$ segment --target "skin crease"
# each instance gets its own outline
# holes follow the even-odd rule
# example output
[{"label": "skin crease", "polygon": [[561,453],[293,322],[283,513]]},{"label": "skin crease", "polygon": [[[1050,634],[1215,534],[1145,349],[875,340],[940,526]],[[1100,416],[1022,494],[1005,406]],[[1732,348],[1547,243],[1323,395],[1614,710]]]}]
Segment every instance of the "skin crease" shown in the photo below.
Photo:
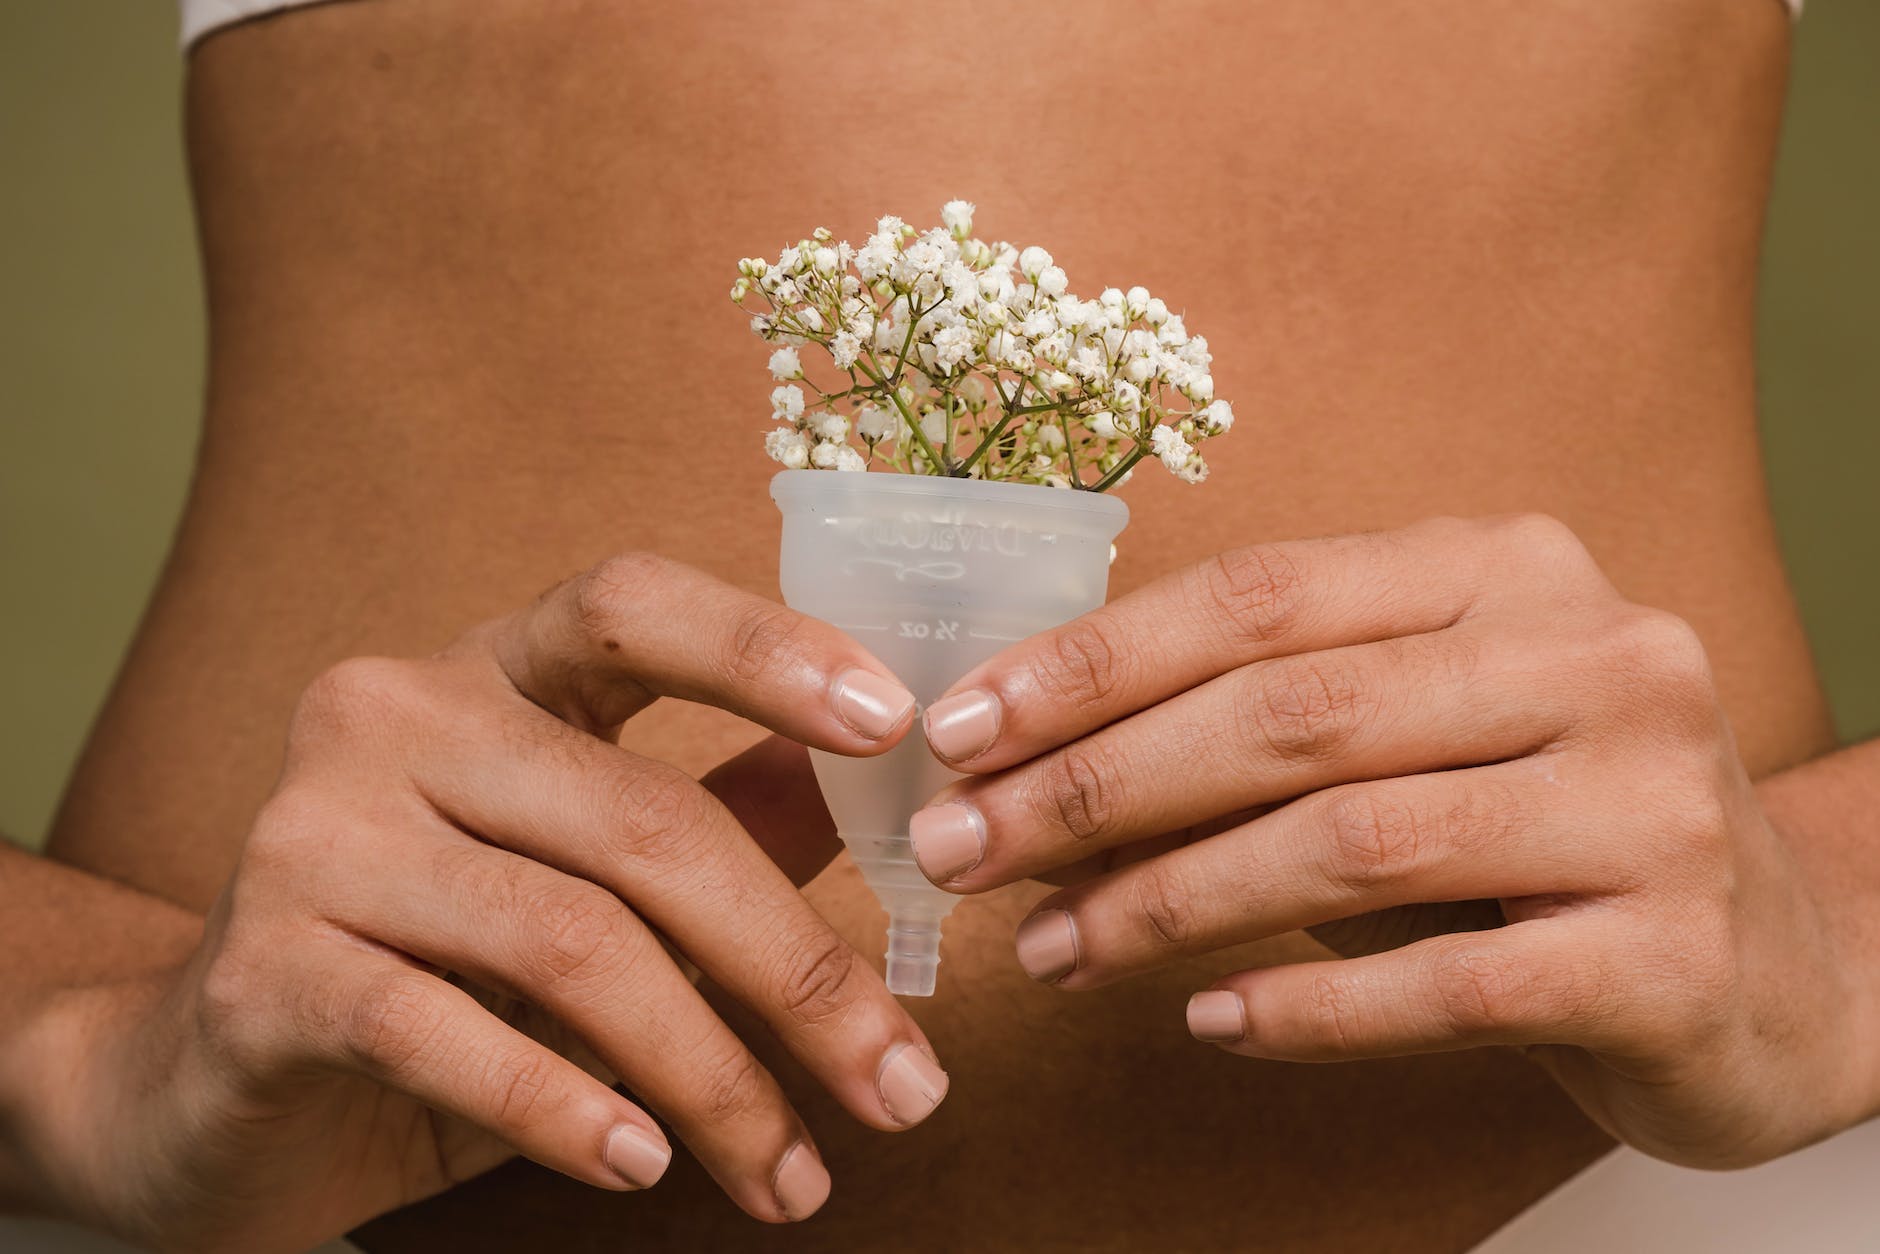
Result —
[{"label": "skin crease", "polygon": [[[1700,632],[1748,768],[1760,776],[1822,753],[1833,739],[1772,540],[1755,441],[1750,333],[1755,257],[1787,55],[1780,5],[1691,0],[1639,5],[1288,2],[1186,6],[1146,23],[1128,5],[1045,8],[1022,36],[964,53],[916,11],[884,8],[839,29],[722,6],[399,0],[317,7],[219,33],[194,53],[188,105],[213,328],[208,417],[196,490],[163,584],[68,796],[51,853],[196,909],[213,899],[275,774],[293,697],[321,669],[350,654],[422,654],[614,550],[650,549],[774,596],[776,520],[763,488],[763,351],[723,302],[733,261],[821,223],[854,240],[884,211],[925,223],[953,195],[978,201],[980,234],[1048,245],[1079,291],[1143,282],[1214,344],[1216,386],[1241,415],[1199,490],[1147,469],[1124,491],[1134,513],[1112,581],[1118,593],[1234,543],[1398,526],[1429,515],[1545,510],[1570,524],[1624,596],[1682,615]],[[952,1077],[952,1097],[918,1133],[887,1138],[850,1121],[737,1012],[718,1003],[790,1089],[835,1175],[835,1196],[812,1224],[760,1230],[684,1154],[646,1195],[608,1197],[522,1164],[367,1229],[367,1248],[509,1249],[551,1231],[560,1247],[871,1249],[891,1230],[901,1247],[1194,1248],[1462,1250],[1610,1144],[1539,1072],[1503,1051],[1325,1067],[1253,1063],[1193,1043],[1181,1024],[1187,994],[1228,970],[1323,952],[1300,938],[1213,955],[1091,994],[1033,986],[1012,961],[1011,928],[1045,889],[1022,885],[964,903],[948,926],[940,997],[912,1007]],[[624,744],[700,773],[755,736],[730,716],[666,702],[629,726]],[[872,957],[880,915],[844,866],[811,887],[811,901]],[[882,94],[818,90],[807,66],[865,67]],[[960,5],[946,29],[996,29],[1002,8]]]}]

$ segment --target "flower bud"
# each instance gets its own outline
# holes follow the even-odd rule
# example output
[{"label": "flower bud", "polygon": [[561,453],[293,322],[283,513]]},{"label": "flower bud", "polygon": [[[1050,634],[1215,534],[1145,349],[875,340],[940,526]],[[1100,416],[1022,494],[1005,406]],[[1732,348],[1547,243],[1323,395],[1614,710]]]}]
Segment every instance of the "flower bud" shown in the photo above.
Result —
[{"label": "flower bud", "polygon": [[823,227],[818,227],[812,234],[813,240],[818,243],[828,243],[833,237],[832,232],[828,229]]},{"label": "flower bud", "polygon": [[1150,294],[1146,288],[1139,285],[1129,289],[1125,295],[1125,307],[1131,319],[1143,317],[1150,299]]},{"label": "flower bud", "polygon": [[837,267],[837,253],[831,248],[824,247],[814,250],[812,262],[817,273],[826,276],[833,275]]},{"label": "flower bud", "polygon": [[1169,313],[1165,302],[1158,298],[1150,298],[1145,305],[1144,318],[1150,325],[1159,327],[1167,320]]},{"label": "flower bud", "polygon": [[942,209],[942,219],[943,223],[956,240],[965,240],[972,232],[972,216],[976,208],[972,203],[962,200],[954,200],[946,203]]},{"label": "flower bud", "polygon": [[1053,259],[1049,252],[1039,246],[1031,246],[1024,249],[1019,255],[1018,262],[1020,270],[1027,278],[1036,282],[1042,272],[1053,265]]},{"label": "flower bud", "polygon": [[896,428],[898,424],[895,416],[873,405],[865,405],[857,412],[856,427],[858,432],[866,441],[877,442],[889,436]]},{"label": "flower bud", "polygon": [[740,277],[732,286],[730,290],[730,298],[734,303],[743,301],[748,295],[750,290],[749,279]]}]

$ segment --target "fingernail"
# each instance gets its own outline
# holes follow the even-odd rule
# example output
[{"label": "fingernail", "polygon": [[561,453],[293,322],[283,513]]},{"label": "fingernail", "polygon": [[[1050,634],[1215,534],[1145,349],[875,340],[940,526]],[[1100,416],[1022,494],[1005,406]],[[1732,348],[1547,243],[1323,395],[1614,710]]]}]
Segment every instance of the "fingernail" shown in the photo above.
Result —
[{"label": "fingernail", "polygon": [[1018,960],[1030,978],[1045,983],[1055,983],[1075,970],[1079,962],[1077,935],[1072,917],[1064,910],[1047,910],[1025,920],[1017,931],[1015,941]]},{"label": "fingernail", "polygon": [[877,1080],[878,1092],[884,1106],[895,1121],[904,1126],[916,1125],[936,1108],[948,1091],[948,1076],[939,1064],[922,1049],[911,1044],[901,1044],[889,1051],[880,1068]]},{"label": "fingernail", "polygon": [[907,717],[914,707],[915,699],[909,691],[894,681],[858,668],[852,668],[837,678],[832,693],[834,708],[841,721],[859,735],[872,740],[881,740],[894,731]]},{"label": "fingernail", "polygon": [[789,1220],[800,1220],[809,1217],[824,1203],[830,1193],[831,1181],[828,1172],[816,1154],[805,1142],[798,1141],[783,1157],[773,1178],[773,1191],[780,1208]]},{"label": "fingernail", "polygon": [[1001,721],[1000,704],[992,694],[983,690],[972,690],[939,700],[928,708],[925,715],[925,727],[928,743],[936,755],[950,762],[966,762],[986,752],[998,737]]},{"label": "fingernail", "polygon": [[1245,1020],[1243,1003],[1236,993],[1225,990],[1210,990],[1194,994],[1187,1005],[1186,1018],[1189,1031],[1197,1040],[1213,1043],[1239,1041],[1245,1036]]},{"label": "fingernail", "polygon": [[935,884],[944,883],[972,869],[984,856],[986,844],[982,818],[974,807],[962,802],[952,802],[921,809],[910,818],[909,836],[916,862],[923,874]]},{"label": "fingernail", "polygon": [[672,1151],[668,1143],[646,1131],[631,1125],[621,1125],[610,1133],[604,1147],[604,1159],[612,1171],[633,1188],[649,1188],[660,1179],[671,1161]]}]

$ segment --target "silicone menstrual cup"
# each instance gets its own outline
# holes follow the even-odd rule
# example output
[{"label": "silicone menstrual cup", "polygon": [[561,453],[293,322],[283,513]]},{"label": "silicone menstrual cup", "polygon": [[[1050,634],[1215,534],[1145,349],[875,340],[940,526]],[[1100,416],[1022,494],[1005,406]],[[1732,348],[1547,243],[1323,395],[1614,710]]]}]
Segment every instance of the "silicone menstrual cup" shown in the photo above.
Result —
[{"label": "silicone menstrual cup", "polygon": [[[1068,621],[1104,603],[1112,541],[1127,523],[1128,509],[1120,499],[1082,491],[931,476],[803,470],[782,472],[772,479],[771,493],[782,512],[781,587],[789,606],[848,632],[893,671],[925,707],[974,666],[1017,640]],[[812,750],[816,776],[842,838],[889,917],[885,981],[896,994],[931,996],[936,983],[941,923],[958,898],[929,884],[914,862],[907,829],[909,817],[957,775],[932,756],[917,726],[900,745],[876,758],[850,758]]]}]

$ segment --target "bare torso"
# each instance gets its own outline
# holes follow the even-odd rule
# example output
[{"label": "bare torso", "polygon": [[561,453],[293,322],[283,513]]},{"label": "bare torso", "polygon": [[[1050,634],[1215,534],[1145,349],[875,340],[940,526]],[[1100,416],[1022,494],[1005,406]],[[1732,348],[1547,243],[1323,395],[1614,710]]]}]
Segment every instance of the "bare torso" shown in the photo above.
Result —
[{"label": "bare torso", "polygon": [[[1749,334],[1755,251],[1787,51],[1779,5],[1707,0],[1612,5],[1432,1],[901,7],[795,15],[770,7],[390,0],[314,8],[216,36],[195,55],[190,120],[210,279],[214,346],[203,470],[172,568],[62,814],[55,853],[199,906],[213,896],[272,777],[292,697],[321,668],[346,654],[422,652],[612,551],[648,547],[774,595],[776,519],[764,490],[762,351],[724,300],[733,262],[821,223],[855,239],[880,212],[929,219],[953,195],[978,201],[981,234],[1048,245],[1080,289],[1140,282],[1169,297],[1214,344],[1216,385],[1242,416],[1202,489],[1139,474],[1114,589],[1238,542],[1393,526],[1431,514],[1547,510],[1573,525],[1625,594],[1687,616],[1706,640],[1747,761],[1759,773],[1818,753],[1831,736],[1770,533],[1755,440]],[[454,1249],[1326,1249],[1461,1250],[1588,1161],[1607,1143],[1538,1072],[1499,1052],[1320,1068],[1249,1062],[1194,1045],[1181,1027],[1184,998],[1213,973],[1302,951],[1296,938],[1081,995],[1034,986],[1013,961],[1010,930],[1036,889],[966,902],[949,923],[941,995],[916,1010],[952,1073],[952,1098],[918,1132],[890,1137],[853,1125],[770,1048],[837,1180],[830,1206],[808,1225],[760,1230],[683,1159],[650,1194],[614,1197],[516,1166],[368,1231],[371,1249],[430,1248],[418,1234],[448,1228]],[[755,736],[729,716],[665,703],[628,727],[625,743],[701,771]],[[841,864],[809,892],[867,953],[880,947],[878,911]]]}]

